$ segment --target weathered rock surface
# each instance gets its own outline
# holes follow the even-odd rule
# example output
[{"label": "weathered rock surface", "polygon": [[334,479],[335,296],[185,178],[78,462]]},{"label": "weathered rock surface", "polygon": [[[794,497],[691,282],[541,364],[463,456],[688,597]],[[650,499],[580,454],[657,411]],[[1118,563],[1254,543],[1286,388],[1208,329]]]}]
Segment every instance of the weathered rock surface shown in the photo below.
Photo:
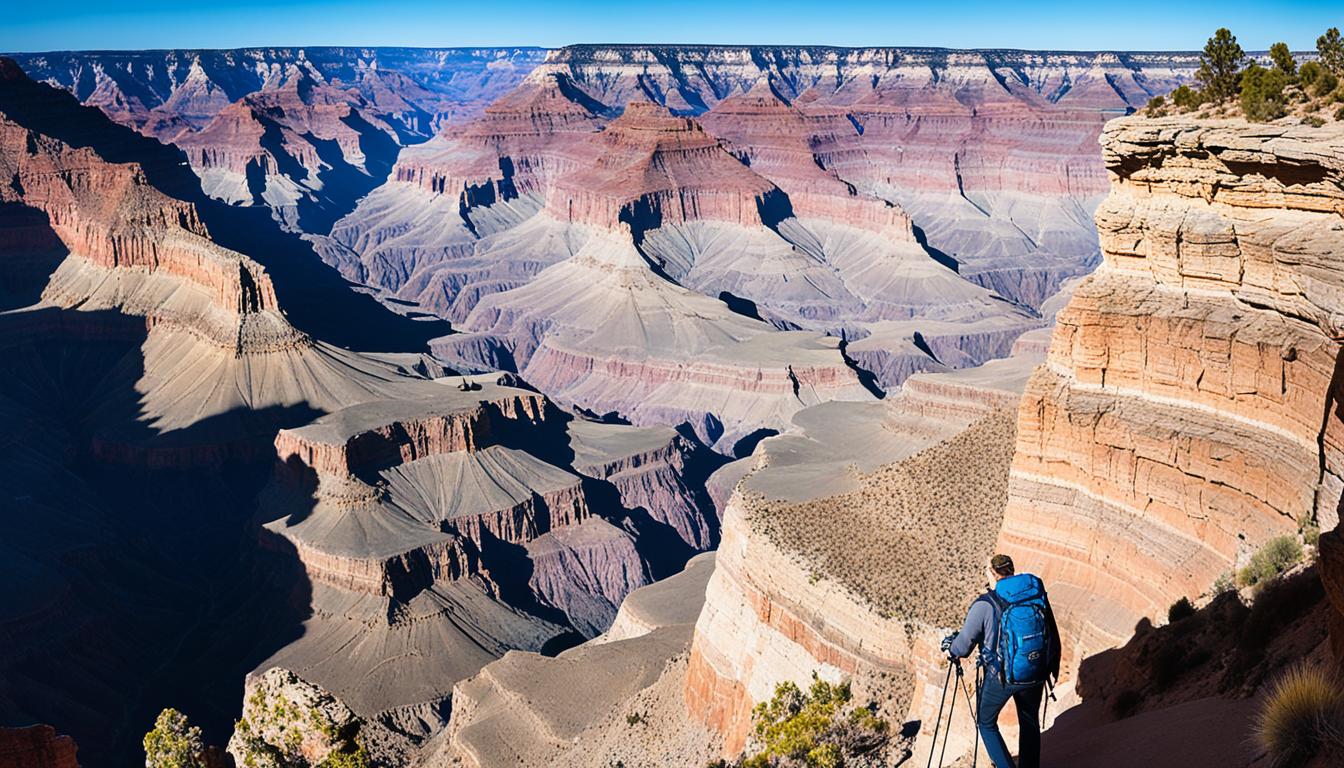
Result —
[{"label": "weathered rock surface", "polygon": [[1339,129],[1130,118],[1109,123],[1101,139],[1114,190],[1096,214],[1105,262],[1059,314],[1048,362],[1032,377],[1020,410],[1012,489],[999,547],[1030,563],[1050,584],[1073,651],[1083,655],[1126,640],[1139,617],[1157,618],[1175,598],[1205,593],[1217,576],[1241,564],[1272,535],[1295,532],[1300,522],[1315,520],[1327,531],[1338,523],[1341,455],[1339,448],[1340,271],[1344,254],[1344,176]]},{"label": "weathered rock surface", "polygon": [[22,728],[8,727],[0,728],[0,768],[78,768],[77,747],[71,737],[57,734],[56,728],[46,725],[36,725]]}]

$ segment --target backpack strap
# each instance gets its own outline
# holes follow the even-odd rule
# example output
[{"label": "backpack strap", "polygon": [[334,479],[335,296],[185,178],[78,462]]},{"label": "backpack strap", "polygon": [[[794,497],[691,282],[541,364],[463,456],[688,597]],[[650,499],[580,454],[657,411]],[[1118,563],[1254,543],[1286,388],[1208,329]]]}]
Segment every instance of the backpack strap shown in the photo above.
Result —
[{"label": "backpack strap", "polygon": [[[986,638],[981,642],[976,665],[1002,679],[1002,668],[997,647],[990,647]],[[1003,614],[1008,605],[1007,601],[990,589],[977,598],[975,602],[986,602],[992,608],[992,621],[996,629],[996,642]]]}]

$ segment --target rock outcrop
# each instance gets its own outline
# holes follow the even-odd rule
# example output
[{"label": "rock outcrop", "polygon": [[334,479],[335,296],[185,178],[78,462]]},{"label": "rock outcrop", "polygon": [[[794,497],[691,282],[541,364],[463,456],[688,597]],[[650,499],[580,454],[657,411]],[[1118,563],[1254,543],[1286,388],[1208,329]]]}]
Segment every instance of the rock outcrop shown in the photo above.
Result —
[{"label": "rock outcrop", "polygon": [[[796,414],[794,431],[763,441],[752,459],[757,466],[738,483],[725,511],[723,538],[692,646],[685,692],[687,709],[724,736],[726,754],[736,754],[747,743],[752,705],[767,699],[780,681],[806,682],[814,672],[827,679],[851,678],[859,701],[873,701],[891,722],[931,722],[941,681],[928,678],[938,671],[937,641],[977,589],[975,581],[993,544],[1007,490],[1007,472],[1013,444],[1011,411],[1039,354],[1028,347],[1024,355],[961,371],[913,375],[898,394],[877,404],[828,403]],[[970,744],[970,731],[958,730],[957,743]]]},{"label": "rock outcrop", "polygon": [[0,729],[0,768],[78,768],[77,747],[71,737],[57,734],[56,728],[45,725],[36,725],[22,728],[6,727]]},{"label": "rock outcrop", "polygon": [[1177,597],[1203,594],[1218,576],[1244,563],[1267,539],[1315,521],[1325,531],[1337,526],[1341,481],[1339,377],[1344,198],[1339,129],[1130,118],[1109,123],[1101,141],[1114,190],[1096,213],[1105,262],[1059,314],[1048,362],[1032,377],[1020,410],[1012,489],[999,546],[1035,567],[1049,583],[1076,657],[1125,641],[1140,617],[1157,618]]}]

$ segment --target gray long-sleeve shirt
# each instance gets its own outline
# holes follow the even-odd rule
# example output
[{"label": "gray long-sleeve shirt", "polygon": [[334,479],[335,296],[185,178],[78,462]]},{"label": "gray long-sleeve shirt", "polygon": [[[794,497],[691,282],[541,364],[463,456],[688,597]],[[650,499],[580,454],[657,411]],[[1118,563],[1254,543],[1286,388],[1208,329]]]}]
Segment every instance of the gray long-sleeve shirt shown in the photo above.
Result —
[{"label": "gray long-sleeve shirt", "polygon": [[988,598],[981,598],[972,603],[961,630],[957,635],[950,649],[951,654],[959,658],[968,657],[974,647],[997,648],[997,636],[998,630],[997,613]]},{"label": "gray long-sleeve shirt", "polygon": [[[971,605],[962,628],[951,645],[950,653],[957,658],[967,658],[975,647],[997,649],[998,639],[998,611],[987,593],[974,601]],[[1045,611],[1051,654],[1051,667],[1050,672],[1053,677],[1058,677],[1061,656],[1060,637],[1053,612],[1047,599]]]}]

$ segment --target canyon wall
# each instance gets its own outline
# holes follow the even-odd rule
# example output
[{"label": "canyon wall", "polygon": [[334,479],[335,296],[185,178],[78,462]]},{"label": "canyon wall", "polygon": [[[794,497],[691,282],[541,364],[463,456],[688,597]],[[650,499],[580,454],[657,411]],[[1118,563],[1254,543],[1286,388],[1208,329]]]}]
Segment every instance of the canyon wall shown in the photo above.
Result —
[{"label": "canyon wall", "polygon": [[1218,576],[1243,564],[1268,539],[1313,522],[1326,531],[1338,525],[1341,482],[1340,358],[1344,213],[1340,128],[1129,118],[1109,123],[1101,141],[1113,191],[1096,214],[1105,262],[1077,291],[1059,316],[1047,363],[1032,377],[1021,405],[1009,500],[999,547],[1047,579],[1071,650],[1080,656],[1126,640],[1140,617],[1159,618],[1175,598],[1203,594]]},{"label": "canyon wall", "polygon": [[[1011,412],[1040,351],[1026,343],[1019,355],[974,369],[912,376],[901,392],[878,404],[829,403],[799,413],[793,431],[762,442],[725,509],[722,542],[692,643],[685,687],[686,709],[723,736],[725,754],[736,754],[745,746],[751,727],[751,710],[785,680],[804,685],[814,672],[827,680],[851,679],[858,702],[872,702],[891,723],[932,722],[944,670],[937,643],[977,591],[977,580],[997,534],[1013,441]],[[967,721],[954,729],[955,755],[970,745]],[[912,745],[917,753],[928,747],[926,739]]]}]

